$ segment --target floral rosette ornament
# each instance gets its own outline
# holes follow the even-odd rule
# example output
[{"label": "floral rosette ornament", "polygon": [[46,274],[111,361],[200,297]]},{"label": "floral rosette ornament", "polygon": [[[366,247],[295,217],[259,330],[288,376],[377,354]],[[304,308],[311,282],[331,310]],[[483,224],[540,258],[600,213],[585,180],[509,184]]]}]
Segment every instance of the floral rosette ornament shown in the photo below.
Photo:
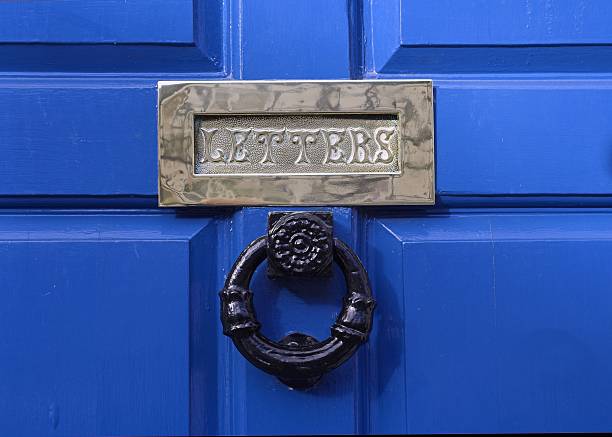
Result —
[{"label": "floral rosette ornament", "polygon": [[318,276],[325,275],[331,264],[333,256],[333,240],[330,228],[322,219],[313,214],[289,214],[285,215],[274,224],[268,235],[268,259],[273,269],[286,275],[297,276]]}]

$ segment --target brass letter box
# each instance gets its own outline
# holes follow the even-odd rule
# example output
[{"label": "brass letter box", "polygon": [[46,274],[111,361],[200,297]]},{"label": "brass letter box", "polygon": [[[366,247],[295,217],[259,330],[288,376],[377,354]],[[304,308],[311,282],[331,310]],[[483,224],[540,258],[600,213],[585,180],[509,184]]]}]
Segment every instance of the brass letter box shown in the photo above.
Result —
[{"label": "brass letter box", "polygon": [[161,206],[208,205],[343,205],[410,204],[430,204],[434,202],[433,94],[431,81],[422,80],[375,81],[237,81],[159,82],[159,202]]}]

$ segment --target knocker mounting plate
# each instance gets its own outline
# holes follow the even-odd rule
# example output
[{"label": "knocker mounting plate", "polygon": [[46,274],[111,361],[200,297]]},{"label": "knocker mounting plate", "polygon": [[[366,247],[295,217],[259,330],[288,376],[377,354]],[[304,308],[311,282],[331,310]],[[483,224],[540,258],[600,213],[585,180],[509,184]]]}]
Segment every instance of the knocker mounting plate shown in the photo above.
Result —
[{"label": "knocker mounting plate", "polygon": [[270,278],[290,276],[307,276],[314,277],[331,275],[331,267],[333,260],[333,223],[332,214],[328,212],[298,213],[281,212],[271,212],[268,216],[267,251],[268,264],[267,273]]}]

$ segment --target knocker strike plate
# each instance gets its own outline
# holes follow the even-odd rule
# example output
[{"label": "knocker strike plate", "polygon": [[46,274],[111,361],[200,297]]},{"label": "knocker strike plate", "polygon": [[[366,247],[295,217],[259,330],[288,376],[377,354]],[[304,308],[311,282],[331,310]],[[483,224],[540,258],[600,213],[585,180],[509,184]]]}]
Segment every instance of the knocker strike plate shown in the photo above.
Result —
[{"label": "knocker strike plate", "polygon": [[375,81],[240,81],[158,82],[159,110],[159,206],[214,205],[339,205],[432,204],[434,200],[433,94],[431,80]]}]

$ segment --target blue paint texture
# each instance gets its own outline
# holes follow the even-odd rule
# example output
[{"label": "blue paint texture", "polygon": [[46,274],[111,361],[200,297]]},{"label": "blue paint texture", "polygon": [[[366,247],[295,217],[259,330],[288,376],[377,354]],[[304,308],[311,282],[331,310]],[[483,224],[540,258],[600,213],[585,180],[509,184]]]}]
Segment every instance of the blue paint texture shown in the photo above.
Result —
[{"label": "blue paint texture", "polygon": [[[612,432],[611,322],[612,186],[612,3],[602,0],[298,0],[36,1],[0,3],[0,436],[145,435],[231,435],[570,432]],[[236,257],[251,240],[265,233],[268,211],[305,208],[221,208],[157,209],[157,80],[433,78],[435,91],[437,205],[430,207],[309,208],[333,210],[335,233],[357,251],[368,271],[378,305],[370,341],[351,359],[307,392],[292,390],[247,363],[221,331],[217,292]],[[267,279],[264,265],[253,276],[254,303],[265,334],[276,340],[294,330],[325,338],[339,308],[345,284],[337,268],[331,278],[296,281]]]}]

